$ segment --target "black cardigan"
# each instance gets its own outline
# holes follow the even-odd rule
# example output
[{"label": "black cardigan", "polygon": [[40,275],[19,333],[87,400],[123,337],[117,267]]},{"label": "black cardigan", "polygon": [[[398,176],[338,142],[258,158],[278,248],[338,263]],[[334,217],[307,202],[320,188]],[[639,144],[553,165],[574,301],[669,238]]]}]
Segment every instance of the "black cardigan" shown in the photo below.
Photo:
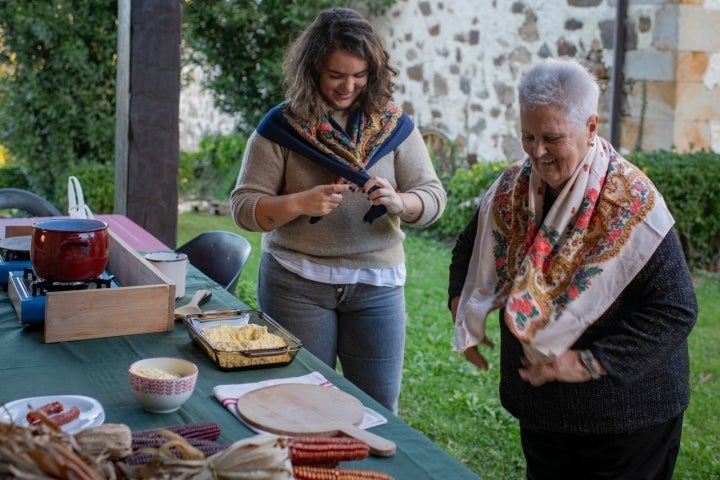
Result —
[{"label": "black cardigan", "polygon": [[[604,314],[588,328],[571,349],[591,349],[608,373],[599,380],[576,384],[553,382],[535,388],[520,378],[518,371],[521,366],[522,346],[505,325],[501,310],[501,367],[500,396],[502,405],[527,428],[572,433],[607,434],[633,431],[670,420],[685,410],[689,403],[689,360],[687,338],[697,318],[697,304],[691,277],[677,236],[672,229],[658,247],[649,261]],[[466,276],[477,229],[477,213],[457,239],[450,266],[449,299],[459,296]]]}]

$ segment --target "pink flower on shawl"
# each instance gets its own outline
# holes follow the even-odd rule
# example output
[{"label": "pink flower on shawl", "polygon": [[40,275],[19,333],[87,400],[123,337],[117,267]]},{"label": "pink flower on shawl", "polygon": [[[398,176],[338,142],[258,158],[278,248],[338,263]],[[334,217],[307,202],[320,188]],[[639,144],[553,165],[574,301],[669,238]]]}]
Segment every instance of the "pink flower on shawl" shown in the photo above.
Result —
[{"label": "pink flower on shawl", "polygon": [[321,122],[318,126],[318,131],[323,133],[327,133],[332,131],[333,130],[332,125],[328,122]]},{"label": "pink flower on shawl", "polygon": [[534,308],[533,304],[531,300],[526,298],[513,298],[509,306],[511,310],[522,314],[527,317],[533,312]]},{"label": "pink flower on shawl", "polygon": [[576,228],[583,229],[587,227],[590,221],[592,211],[589,207],[595,204],[597,201],[599,194],[598,190],[594,189],[590,189],[587,193],[587,196],[590,202],[590,204],[586,210],[579,216],[576,224]]},{"label": "pink flower on shawl", "polygon": [[547,239],[546,237],[541,237],[536,240],[533,246],[533,252],[542,257],[545,257],[551,253],[553,247]]},{"label": "pink flower on shawl", "polygon": [[583,229],[587,227],[589,223],[591,215],[591,213],[588,209],[579,216],[576,224],[576,228],[581,229]]},{"label": "pink flower on shawl", "polygon": [[631,214],[635,215],[639,212],[643,205],[643,203],[640,199],[636,198],[631,202],[630,209]]},{"label": "pink flower on shawl", "polygon": [[622,235],[622,230],[620,229],[613,229],[608,232],[607,238],[610,243],[615,243]]},{"label": "pink flower on shawl", "polygon": [[503,269],[506,264],[507,260],[505,256],[500,256],[496,258],[495,263],[495,268],[498,270]]},{"label": "pink flower on shawl", "polygon": [[579,296],[580,292],[580,291],[576,285],[572,285],[568,288],[567,292],[567,296],[571,299],[575,299]]}]

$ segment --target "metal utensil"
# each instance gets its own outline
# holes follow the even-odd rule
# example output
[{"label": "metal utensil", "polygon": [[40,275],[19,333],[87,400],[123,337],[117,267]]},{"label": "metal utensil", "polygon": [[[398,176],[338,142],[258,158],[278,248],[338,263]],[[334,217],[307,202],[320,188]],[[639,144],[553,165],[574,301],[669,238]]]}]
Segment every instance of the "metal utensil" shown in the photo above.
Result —
[{"label": "metal utensil", "polygon": [[244,312],[242,310],[234,309],[224,309],[222,310],[217,310],[205,311],[197,314],[193,314],[194,318],[201,322],[205,322],[220,319],[234,317]]},{"label": "metal utensil", "polygon": [[202,313],[200,306],[208,300],[212,295],[212,291],[201,289],[196,291],[189,303],[183,306],[176,308],[174,314],[176,319],[184,319],[186,316],[200,314]]}]

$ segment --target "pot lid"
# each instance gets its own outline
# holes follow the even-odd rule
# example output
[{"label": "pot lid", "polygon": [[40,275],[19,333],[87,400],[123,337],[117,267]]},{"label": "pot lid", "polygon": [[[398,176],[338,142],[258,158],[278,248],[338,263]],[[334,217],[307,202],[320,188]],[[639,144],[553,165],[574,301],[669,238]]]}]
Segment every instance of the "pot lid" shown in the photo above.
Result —
[{"label": "pot lid", "polygon": [[83,233],[108,229],[108,224],[102,221],[93,219],[67,218],[54,218],[36,222],[34,225],[34,230],[42,230],[60,232]]},{"label": "pot lid", "polygon": [[0,240],[0,249],[7,251],[28,252],[30,251],[32,236],[16,236],[14,237],[10,237]]}]

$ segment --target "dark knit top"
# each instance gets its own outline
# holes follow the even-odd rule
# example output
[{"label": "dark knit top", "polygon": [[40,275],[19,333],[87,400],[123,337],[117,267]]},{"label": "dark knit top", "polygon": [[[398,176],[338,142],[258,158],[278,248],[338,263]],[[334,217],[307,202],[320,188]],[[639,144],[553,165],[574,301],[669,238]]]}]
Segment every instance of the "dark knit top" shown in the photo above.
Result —
[{"label": "dark knit top", "polygon": [[[521,367],[522,346],[501,320],[500,396],[502,405],[526,428],[571,433],[607,434],[633,431],[670,420],[685,410],[689,402],[689,361],[687,337],[694,325],[697,315],[697,303],[691,278],[677,234],[671,230],[645,266],[604,314],[590,326],[571,348],[576,349],[590,349],[609,374],[598,380],[579,383],[551,382],[539,387],[534,387],[520,378],[518,371]],[[450,268],[449,299],[459,296],[466,276],[477,229],[477,214],[457,239]]]}]

